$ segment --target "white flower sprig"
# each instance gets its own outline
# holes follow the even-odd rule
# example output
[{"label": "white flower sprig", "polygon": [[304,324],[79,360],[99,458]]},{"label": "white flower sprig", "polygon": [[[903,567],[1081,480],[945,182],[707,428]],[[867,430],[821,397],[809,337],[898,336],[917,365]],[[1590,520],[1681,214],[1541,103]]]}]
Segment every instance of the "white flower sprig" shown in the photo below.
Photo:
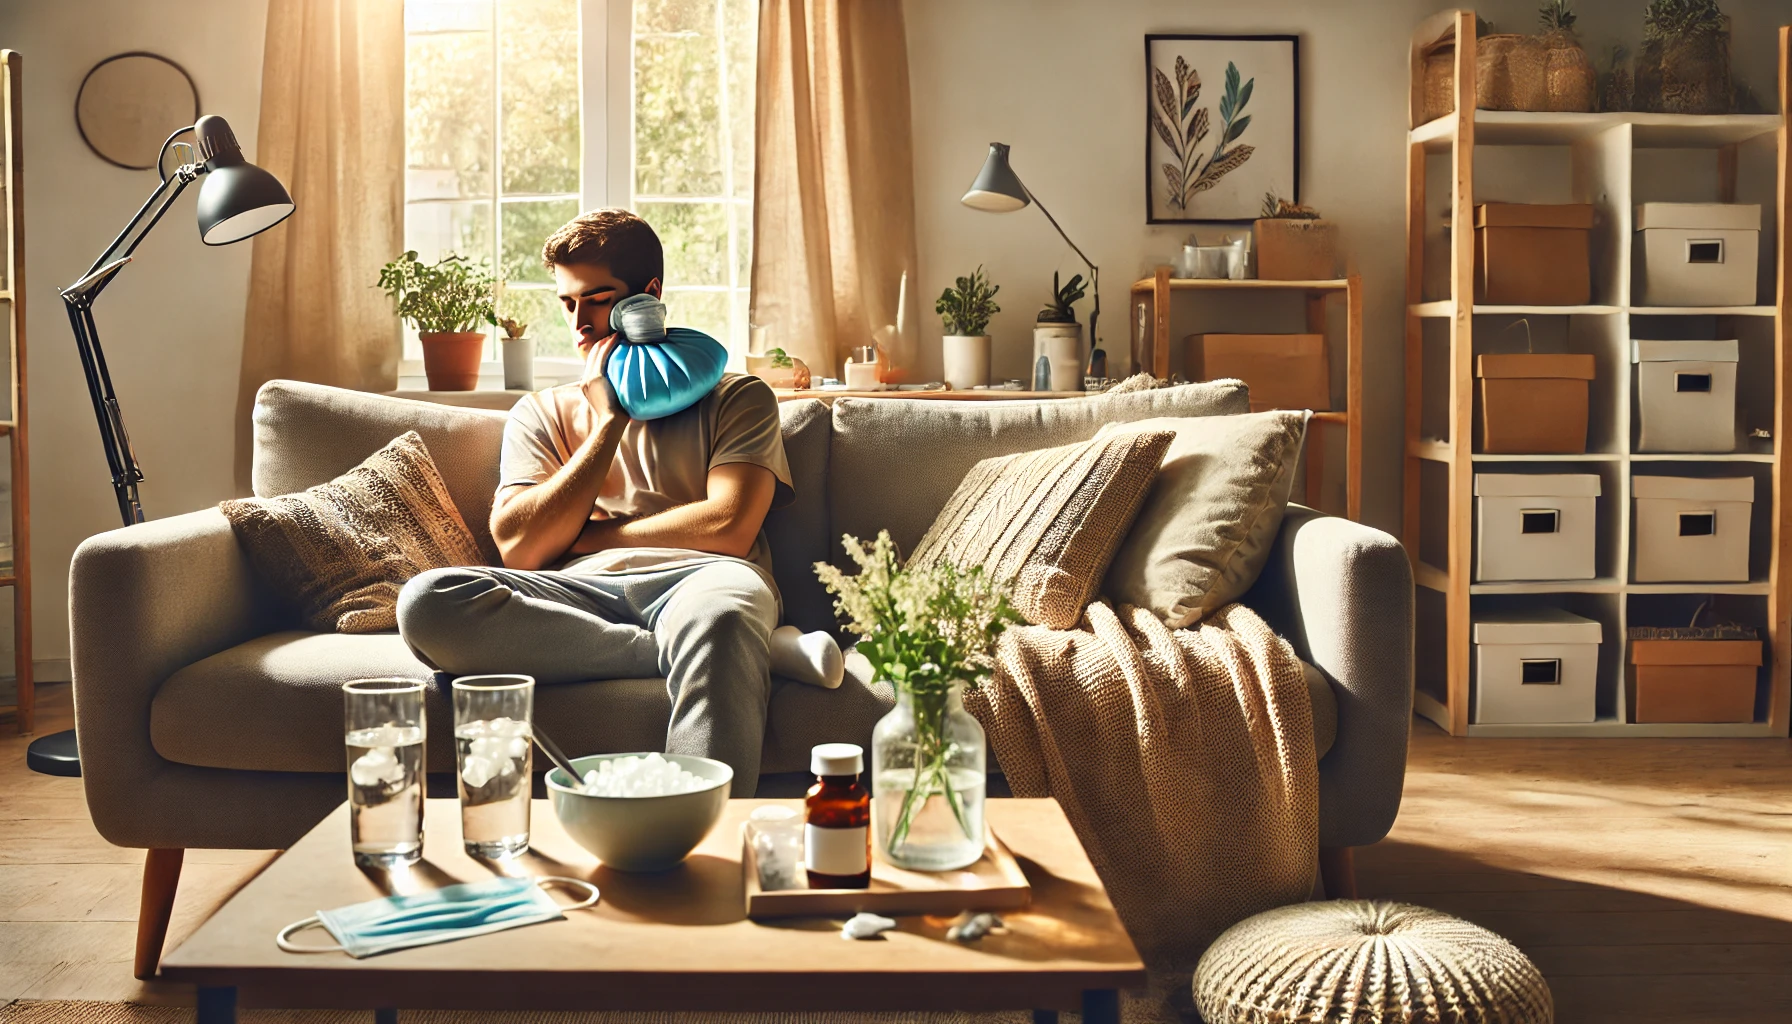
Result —
[{"label": "white flower sprig", "polygon": [[857,649],[866,656],[878,676],[919,695],[943,694],[957,681],[973,686],[988,678],[995,641],[1008,625],[1022,621],[1011,605],[1009,585],[991,579],[980,566],[963,571],[947,563],[924,569],[904,568],[887,530],[868,545],[850,535],[843,536],[844,549],[861,571],[853,576],[826,562],[814,563],[818,578],[836,598],[835,608],[849,630],[861,636]]}]

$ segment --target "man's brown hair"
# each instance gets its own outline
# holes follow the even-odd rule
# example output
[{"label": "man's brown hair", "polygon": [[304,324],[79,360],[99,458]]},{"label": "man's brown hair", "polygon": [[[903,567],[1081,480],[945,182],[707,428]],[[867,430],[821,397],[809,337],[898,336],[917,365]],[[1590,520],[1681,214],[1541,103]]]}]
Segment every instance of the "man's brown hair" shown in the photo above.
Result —
[{"label": "man's brown hair", "polygon": [[627,209],[606,208],[585,213],[564,225],[546,240],[542,256],[545,265],[599,264],[607,266],[612,274],[629,288],[630,294],[641,293],[652,281],[663,277],[663,251],[661,241],[650,225]]}]

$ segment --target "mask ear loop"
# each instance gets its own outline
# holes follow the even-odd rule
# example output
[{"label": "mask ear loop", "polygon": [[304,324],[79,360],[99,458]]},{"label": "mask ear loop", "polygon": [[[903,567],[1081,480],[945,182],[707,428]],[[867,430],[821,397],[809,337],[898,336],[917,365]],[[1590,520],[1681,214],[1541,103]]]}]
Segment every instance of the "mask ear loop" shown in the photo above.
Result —
[{"label": "mask ear loop", "polygon": [[588,893],[579,903],[559,907],[563,911],[568,911],[588,908],[599,902],[600,896],[599,888],[587,881],[560,876],[544,876],[536,879],[537,886],[545,890],[554,885],[569,887]]},{"label": "mask ear loop", "polygon": [[281,950],[291,953],[320,953],[337,952],[343,949],[342,945],[322,946],[300,946],[287,941],[290,935],[305,928],[313,926],[322,926],[319,917],[313,916],[283,927],[276,937],[276,944]]}]

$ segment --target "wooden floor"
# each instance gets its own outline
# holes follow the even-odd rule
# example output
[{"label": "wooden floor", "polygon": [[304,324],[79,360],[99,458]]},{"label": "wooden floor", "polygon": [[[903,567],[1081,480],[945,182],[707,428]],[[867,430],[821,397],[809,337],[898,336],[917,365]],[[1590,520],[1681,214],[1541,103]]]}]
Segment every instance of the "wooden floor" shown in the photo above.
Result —
[{"label": "wooden floor", "polygon": [[[1456,740],[1420,722],[1415,727],[1404,804],[1393,834],[1357,855],[1362,893],[1434,906],[1478,922],[1512,939],[1540,965],[1553,987],[1561,1024],[1786,1022],[1792,1014],[1792,740]],[[87,820],[80,781],[37,776],[24,768],[24,740],[0,738],[0,1002],[20,997],[175,1002],[188,998],[179,988],[132,980],[130,964],[142,853],[105,844]],[[169,943],[176,944],[209,912],[272,857],[262,852],[191,851]],[[48,732],[71,724],[67,686],[44,686],[39,723]]]}]

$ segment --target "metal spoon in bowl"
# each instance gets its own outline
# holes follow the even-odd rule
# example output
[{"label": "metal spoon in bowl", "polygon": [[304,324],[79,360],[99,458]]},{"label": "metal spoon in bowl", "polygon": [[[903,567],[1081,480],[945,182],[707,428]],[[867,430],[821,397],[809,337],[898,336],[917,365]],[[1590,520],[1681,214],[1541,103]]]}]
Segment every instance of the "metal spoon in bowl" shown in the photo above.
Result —
[{"label": "metal spoon in bowl", "polygon": [[556,743],[540,729],[538,724],[532,724],[533,737],[536,744],[556,766],[566,773],[570,780],[570,787],[581,792],[585,789],[583,780],[570,760]]}]

